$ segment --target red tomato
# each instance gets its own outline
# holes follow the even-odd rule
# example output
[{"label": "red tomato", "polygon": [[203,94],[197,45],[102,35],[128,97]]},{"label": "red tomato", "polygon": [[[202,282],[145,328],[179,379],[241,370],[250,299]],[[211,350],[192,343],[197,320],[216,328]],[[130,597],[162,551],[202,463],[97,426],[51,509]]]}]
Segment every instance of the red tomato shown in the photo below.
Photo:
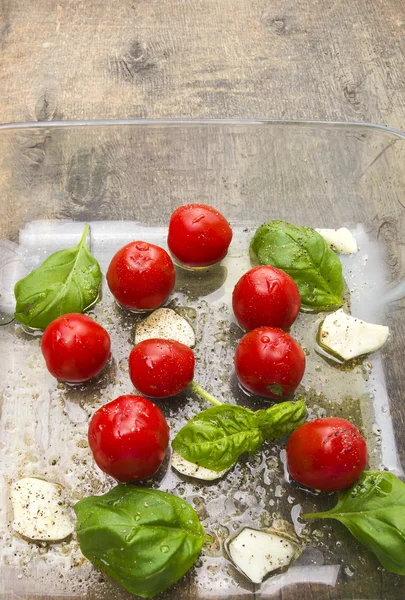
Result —
[{"label": "red tomato", "polygon": [[194,352],[187,346],[174,340],[156,339],[148,339],[137,344],[132,350],[129,357],[129,370],[132,383],[139,391],[147,396],[155,398],[162,398],[172,396],[184,391],[193,380],[195,363]]},{"label": "red tomato", "polygon": [[49,372],[60,381],[75,383],[86,381],[98,375],[104,367],[111,354],[111,344],[109,335],[104,328],[88,316],[78,313],[72,313],[61,316],[49,324],[42,335],[41,348]]},{"label": "red tomato", "polygon": [[266,326],[289,329],[299,314],[300,302],[300,295],[297,286],[292,278],[286,273],[272,266],[265,265],[252,268],[240,278],[233,291],[232,301],[234,314],[240,326],[247,331],[262,326]]},{"label": "red tomato", "polygon": [[287,333],[279,329],[268,327],[259,327],[244,335],[237,347],[234,361],[236,373],[240,383],[246,390],[258,395],[279,400],[293,393],[303,377],[306,362],[304,353],[299,344]]},{"label": "red tomato", "polygon": [[95,461],[101,470],[122,482],[129,482],[143,479],[151,476],[157,471],[165,456],[169,440],[169,428],[164,416],[158,407],[148,400],[140,396],[130,395],[123,395],[101,407],[93,416],[89,424],[88,437],[89,444]]},{"label": "red tomato", "polygon": [[169,225],[168,238],[168,245],[172,254],[181,264],[191,267],[203,267],[210,266],[219,262],[226,256],[232,237],[232,231],[229,224],[222,214],[212,207],[202,204],[189,204],[177,208],[172,214]]},{"label": "red tomato", "polygon": [[106,276],[110,290],[119,303],[126,308],[134,310],[149,310],[157,308],[166,300],[174,288],[175,280],[175,272],[172,260],[166,251],[158,246],[141,241],[134,241],[119,250],[111,260]]},{"label": "red tomato", "polygon": [[367,459],[367,447],[364,439],[356,427],[347,420],[335,417],[319,419],[306,423],[295,430],[290,437],[286,448],[288,469],[292,477],[301,484],[314,489],[325,491],[336,491],[349,487],[358,479],[365,467]]}]

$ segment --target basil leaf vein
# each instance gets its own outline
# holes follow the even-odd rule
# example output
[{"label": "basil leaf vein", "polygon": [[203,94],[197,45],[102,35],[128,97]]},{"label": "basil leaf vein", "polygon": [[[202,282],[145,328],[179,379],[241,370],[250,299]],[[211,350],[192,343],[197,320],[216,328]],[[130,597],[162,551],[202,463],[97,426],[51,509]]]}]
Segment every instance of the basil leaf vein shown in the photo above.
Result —
[{"label": "basil leaf vein", "polygon": [[156,490],[123,485],[118,485],[105,495],[88,497],[78,502],[74,508],[78,519],[76,527],[81,550],[85,557],[120,583],[130,592],[149,599],[166,589],[185,574],[194,564],[206,539],[206,535],[193,508],[187,503],[174,495]]},{"label": "basil leaf vein", "polygon": [[405,483],[393,474],[388,472],[370,471],[364,471],[356,484],[342,493],[335,507],[329,511],[302,515],[303,518],[312,519],[335,519],[344,524],[358,541],[375,554],[384,568],[393,573],[405,575]]},{"label": "basil leaf vein", "polygon": [[306,405],[303,399],[300,399],[295,402],[286,401],[272,406],[267,409],[256,411],[256,417],[258,421],[258,425],[266,439],[278,439],[289,436],[296,428],[304,423],[307,413]]},{"label": "basil leaf vein", "polygon": [[338,256],[332,251],[319,233],[308,227],[295,226],[285,222],[276,220],[267,223],[258,228],[250,243],[250,253],[253,262],[260,264],[269,264],[286,272],[293,278],[300,292],[302,305],[314,309],[330,310],[342,305],[342,296],[344,285],[341,262]]},{"label": "basil leaf vein", "polygon": [[227,469],[235,463],[240,454],[244,452],[254,453],[259,449],[263,441],[263,437],[257,425],[254,412],[240,406],[223,404],[205,410],[198,414],[185,425],[177,434],[172,443],[172,448],[187,460],[201,466],[218,472],[222,470]]},{"label": "basil leaf vein", "polygon": [[268,409],[255,412],[241,406],[225,404],[204,410],[188,422],[177,434],[172,443],[173,449],[185,459],[200,466],[218,472],[228,469],[235,464],[241,454],[245,452],[253,454],[259,450],[264,440],[268,438],[278,438],[287,435],[304,422],[306,414],[305,403],[301,399],[297,402],[284,402],[273,406]]},{"label": "basil leaf vein", "polygon": [[101,272],[99,264],[87,248],[86,241],[89,225],[86,223],[80,242],[74,247],[55,252],[44,261],[41,266],[16,283],[14,290],[16,301],[15,318],[21,323],[32,328],[43,330],[55,319],[64,314],[75,312],[82,312],[96,303],[99,297],[101,281]]}]

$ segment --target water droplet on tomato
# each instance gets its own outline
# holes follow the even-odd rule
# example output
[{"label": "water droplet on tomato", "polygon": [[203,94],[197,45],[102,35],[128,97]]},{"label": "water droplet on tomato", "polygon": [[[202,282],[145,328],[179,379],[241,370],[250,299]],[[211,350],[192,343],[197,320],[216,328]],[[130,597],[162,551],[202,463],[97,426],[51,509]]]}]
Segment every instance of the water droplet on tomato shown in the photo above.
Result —
[{"label": "water droplet on tomato", "polygon": [[261,338],[261,342],[265,343],[269,343],[270,342],[270,338],[268,336],[264,336]]},{"label": "water droplet on tomato", "polygon": [[201,214],[199,215],[192,220],[192,222],[193,224],[198,222],[205,218],[205,215],[203,214]]}]

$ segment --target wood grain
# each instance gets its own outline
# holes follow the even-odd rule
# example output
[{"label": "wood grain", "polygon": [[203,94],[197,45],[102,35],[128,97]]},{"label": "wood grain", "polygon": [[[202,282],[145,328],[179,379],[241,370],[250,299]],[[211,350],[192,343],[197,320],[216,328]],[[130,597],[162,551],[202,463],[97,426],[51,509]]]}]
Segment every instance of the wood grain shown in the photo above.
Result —
[{"label": "wood grain", "polygon": [[122,0],[118,2],[64,0],[3,0],[0,4],[1,83],[0,118],[3,122],[32,120],[167,117],[257,117],[371,121],[399,128],[405,127],[405,80],[403,73],[405,6],[402,0],[283,0],[277,3],[264,0],[245,2],[229,0]]}]

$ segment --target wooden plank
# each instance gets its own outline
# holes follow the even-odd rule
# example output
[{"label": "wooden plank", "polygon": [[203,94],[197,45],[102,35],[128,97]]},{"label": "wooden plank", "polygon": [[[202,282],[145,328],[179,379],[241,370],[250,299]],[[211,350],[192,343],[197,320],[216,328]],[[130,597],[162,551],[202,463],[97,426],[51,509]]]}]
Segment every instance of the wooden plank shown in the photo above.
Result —
[{"label": "wooden plank", "polygon": [[123,0],[119,2],[45,0],[35,3],[25,0],[2,0],[0,17],[1,79],[0,117],[3,122],[12,121],[60,119],[92,119],[130,117],[246,117],[330,119],[372,121],[400,128],[405,126],[405,81],[403,74],[405,7],[402,0],[327,0],[285,0],[275,3],[264,0],[237,2],[233,0]]}]

